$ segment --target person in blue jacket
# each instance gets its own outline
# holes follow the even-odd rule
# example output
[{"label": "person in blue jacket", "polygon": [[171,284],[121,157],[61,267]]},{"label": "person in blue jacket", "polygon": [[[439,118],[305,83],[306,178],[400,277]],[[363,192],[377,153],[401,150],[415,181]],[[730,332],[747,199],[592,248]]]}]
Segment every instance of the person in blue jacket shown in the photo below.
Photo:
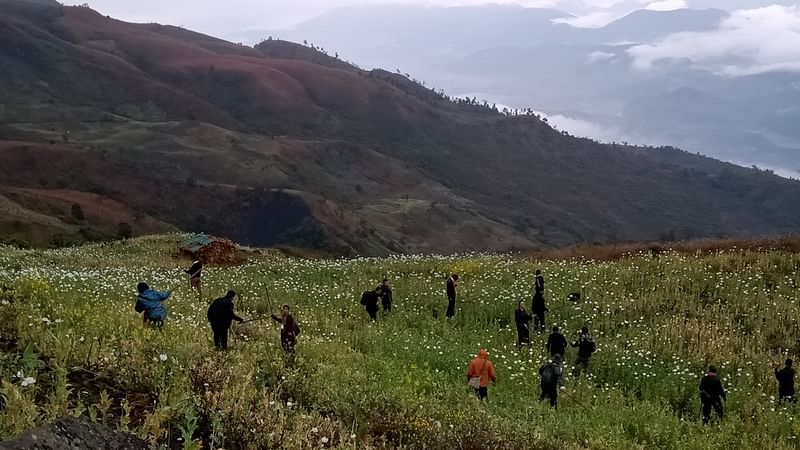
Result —
[{"label": "person in blue jacket", "polygon": [[162,303],[171,296],[172,292],[168,290],[166,291],[158,291],[151,289],[144,281],[137,284],[138,295],[135,310],[138,313],[143,313],[143,322],[146,324],[152,324],[158,326],[162,326],[167,316],[167,311]]}]

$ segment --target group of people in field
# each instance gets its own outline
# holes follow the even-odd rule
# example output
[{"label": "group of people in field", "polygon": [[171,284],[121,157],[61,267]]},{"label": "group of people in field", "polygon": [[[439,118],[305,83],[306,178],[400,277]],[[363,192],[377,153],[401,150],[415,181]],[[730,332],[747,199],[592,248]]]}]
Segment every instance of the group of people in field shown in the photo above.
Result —
[{"label": "group of people in field", "polygon": [[[565,390],[564,379],[564,362],[569,346],[576,349],[572,372],[574,378],[579,378],[582,373],[589,374],[593,355],[598,348],[588,328],[584,326],[573,341],[569,342],[556,325],[552,330],[544,344],[551,358],[539,368],[540,384],[540,401],[547,399],[553,408],[557,407],[559,391]],[[545,300],[545,280],[540,270],[536,270],[530,312],[526,309],[525,301],[518,302],[514,315],[517,333],[517,347],[521,349],[531,345],[530,324],[533,320],[533,329],[541,335],[545,330],[547,308]],[[227,351],[229,331],[234,320],[243,324],[247,322],[236,314],[233,303],[236,293],[230,289],[225,295],[211,302],[207,314],[215,349]],[[156,291],[143,281],[137,284],[138,295],[134,310],[143,314],[144,324],[162,327],[168,312],[162,303],[171,297],[172,291]],[[716,368],[713,364],[702,378],[699,386],[703,424],[709,423],[712,409],[721,420],[724,414],[723,403],[726,399],[726,393]],[[489,384],[497,381],[497,373],[486,349],[480,349],[476,357],[469,363],[466,374],[468,386],[473,389],[480,400],[487,400]],[[381,307],[386,315],[392,311],[393,293],[388,277],[384,277],[378,286],[362,294],[360,302],[371,320],[376,321]],[[292,314],[289,305],[284,304],[279,315],[271,314],[271,319],[279,324],[281,345],[286,354],[294,355],[300,328]],[[792,359],[787,359],[782,367],[775,367],[774,372],[779,388],[778,403],[796,403],[794,383],[795,373]],[[446,281],[445,292],[447,300],[445,317],[451,319],[455,317],[458,294],[459,274],[451,274]],[[202,298],[202,277],[204,262],[201,258],[196,258],[187,270],[189,285]],[[580,293],[569,294],[569,301],[580,301]]]}]

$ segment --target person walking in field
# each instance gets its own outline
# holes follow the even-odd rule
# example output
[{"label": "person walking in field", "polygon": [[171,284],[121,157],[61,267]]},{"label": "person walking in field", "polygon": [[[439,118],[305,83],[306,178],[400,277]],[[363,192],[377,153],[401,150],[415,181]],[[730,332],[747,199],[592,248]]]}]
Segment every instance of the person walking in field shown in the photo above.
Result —
[{"label": "person walking in field", "polygon": [[157,291],[150,288],[146,282],[139,282],[137,286],[138,295],[135,307],[136,313],[143,313],[143,323],[146,325],[153,325],[161,327],[166,319],[167,315],[167,311],[163,304],[164,301],[171,297],[172,292],[168,290],[166,291]]},{"label": "person walking in field", "polygon": [[578,354],[575,361],[573,372],[573,376],[576,378],[580,377],[582,370],[587,376],[590,371],[591,359],[593,354],[596,350],[596,345],[593,339],[589,334],[589,330],[587,327],[583,327],[576,340],[570,345],[574,348],[578,347]]},{"label": "person walking in field", "polygon": [[550,362],[546,363],[539,369],[541,390],[539,401],[543,401],[547,397],[550,401],[550,406],[557,409],[558,390],[564,386],[563,381],[562,354],[555,354]]},{"label": "person walking in field", "polygon": [[774,370],[775,376],[778,382],[779,387],[778,391],[778,401],[779,405],[786,401],[793,403],[797,403],[797,400],[795,396],[795,371],[793,368],[793,359],[786,359],[785,366],[781,369],[776,367]]},{"label": "person walking in field", "polygon": [[446,286],[446,293],[448,301],[448,304],[446,312],[446,318],[452,318],[455,316],[455,312],[457,295],[457,290],[459,278],[459,274],[453,274],[447,279]]},{"label": "person walking in field", "polygon": [[388,278],[384,278],[380,286],[379,285],[381,302],[383,309],[384,313],[388,313],[391,312],[392,305],[393,301],[393,294]]},{"label": "person walking in field", "polygon": [[214,300],[209,307],[207,313],[207,317],[212,329],[213,334],[214,346],[219,350],[227,350],[228,346],[228,333],[232,323],[235,320],[240,323],[245,321],[234,312],[234,307],[233,300],[236,294],[230,289],[225,296]]},{"label": "person walking in field", "polygon": [[488,400],[488,387],[491,382],[496,382],[496,374],[494,365],[488,358],[488,352],[484,349],[480,349],[477,357],[472,360],[468,367],[467,373],[468,385],[474,389],[477,395],[480,400]]},{"label": "person walking in field", "polygon": [[710,366],[707,374],[702,379],[699,387],[702,406],[702,420],[704,425],[709,423],[712,407],[721,421],[724,415],[722,401],[726,399],[726,393],[719,378],[716,367]]},{"label": "person walking in field", "polygon": [[380,296],[381,288],[377,286],[374,290],[370,291],[365,291],[362,295],[360,303],[364,306],[366,311],[369,315],[369,316],[373,321],[377,319],[377,313],[379,309]]},{"label": "person walking in field", "polygon": [[552,328],[552,333],[548,337],[548,339],[546,343],[546,347],[552,359],[556,355],[565,356],[568,343],[566,339],[560,332],[558,325]]},{"label": "person walking in field", "polygon": [[550,310],[545,306],[544,291],[544,278],[542,275],[540,270],[536,270],[535,277],[534,294],[532,300],[532,306],[531,311],[534,316],[534,328],[538,329],[540,335],[545,329],[545,313]]},{"label": "person walking in field", "polygon": [[290,311],[290,307],[287,303],[282,306],[280,317],[274,314],[272,314],[271,318],[280,324],[280,333],[281,345],[285,352],[291,355],[295,355],[296,340],[300,333],[300,329]]},{"label": "person walking in field", "polygon": [[529,324],[532,318],[532,317],[526,310],[523,301],[518,302],[518,307],[515,312],[515,319],[518,337],[517,344],[518,348],[529,345],[530,341]]},{"label": "person walking in field", "polygon": [[197,291],[199,299],[202,299],[202,272],[204,264],[202,258],[196,255],[195,256],[194,261],[190,267],[185,271],[189,277],[189,290],[194,289]]}]

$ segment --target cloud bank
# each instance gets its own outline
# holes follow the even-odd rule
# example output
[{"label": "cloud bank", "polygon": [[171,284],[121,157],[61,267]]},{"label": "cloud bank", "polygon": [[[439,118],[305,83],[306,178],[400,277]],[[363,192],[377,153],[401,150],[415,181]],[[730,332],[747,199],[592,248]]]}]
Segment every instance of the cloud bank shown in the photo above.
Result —
[{"label": "cloud bank", "polygon": [[733,76],[749,75],[777,71],[787,71],[800,72],[800,6],[774,6],[734,12],[720,24],[718,29],[708,32],[674,34],[657,43],[631,47],[627,54],[632,58],[634,69],[649,70],[657,66],[659,62],[666,62],[672,60],[688,60],[696,66],[722,74]]}]

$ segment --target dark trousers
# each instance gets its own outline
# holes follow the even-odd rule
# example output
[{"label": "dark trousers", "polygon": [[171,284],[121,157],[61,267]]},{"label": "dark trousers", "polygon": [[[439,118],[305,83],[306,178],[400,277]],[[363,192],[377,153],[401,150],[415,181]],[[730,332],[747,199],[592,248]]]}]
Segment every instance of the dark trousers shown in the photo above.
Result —
[{"label": "dark trousers", "polygon": [[797,398],[796,398],[794,393],[792,392],[779,392],[778,401],[779,406],[785,402],[793,404],[797,404]]},{"label": "dark trousers", "polygon": [[384,312],[390,312],[391,310],[392,303],[387,301],[383,301],[382,304]]},{"label": "dark trousers", "polygon": [[545,312],[543,311],[541,312],[534,312],[533,315],[533,325],[535,329],[538,328],[540,332],[544,330],[545,330]]},{"label": "dark trousers", "polygon": [[557,386],[547,386],[541,385],[541,393],[539,399],[540,402],[546,398],[549,398],[551,407],[556,408],[557,404],[558,392]]},{"label": "dark trousers", "polygon": [[448,301],[448,305],[446,313],[446,317],[451,318],[455,316],[455,308],[456,300],[453,298],[449,298]]},{"label": "dark trousers", "polygon": [[702,404],[702,408],[703,424],[708,424],[712,408],[714,409],[719,419],[722,419],[724,414],[723,407],[721,402],[718,398],[717,400],[704,401]]},{"label": "dark trousers", "polygon": [[213,334],[214,344],[217,349],[223,350],[227,350],[228,346],[228,328],[222,328],[212,327]]},{"label": "dark trousers", "polygon": [[377,314],[378,310],[376,308],[375,310],[371,309],[367,309],[369,316],[372,320],[376,320],[377,318]]},{"label": "dark trousers", "polygon": [[528,328],[525,326],[522,327],[518,327],[517,331],[518,335],[518,347],[525,345],[530,345],[530,336]]},{"label": "dark trousers", "polygon": [[477,389],[475,389],[476,394],[479,398],[481,400],[488,400],[488,387],[481,387]]}]

